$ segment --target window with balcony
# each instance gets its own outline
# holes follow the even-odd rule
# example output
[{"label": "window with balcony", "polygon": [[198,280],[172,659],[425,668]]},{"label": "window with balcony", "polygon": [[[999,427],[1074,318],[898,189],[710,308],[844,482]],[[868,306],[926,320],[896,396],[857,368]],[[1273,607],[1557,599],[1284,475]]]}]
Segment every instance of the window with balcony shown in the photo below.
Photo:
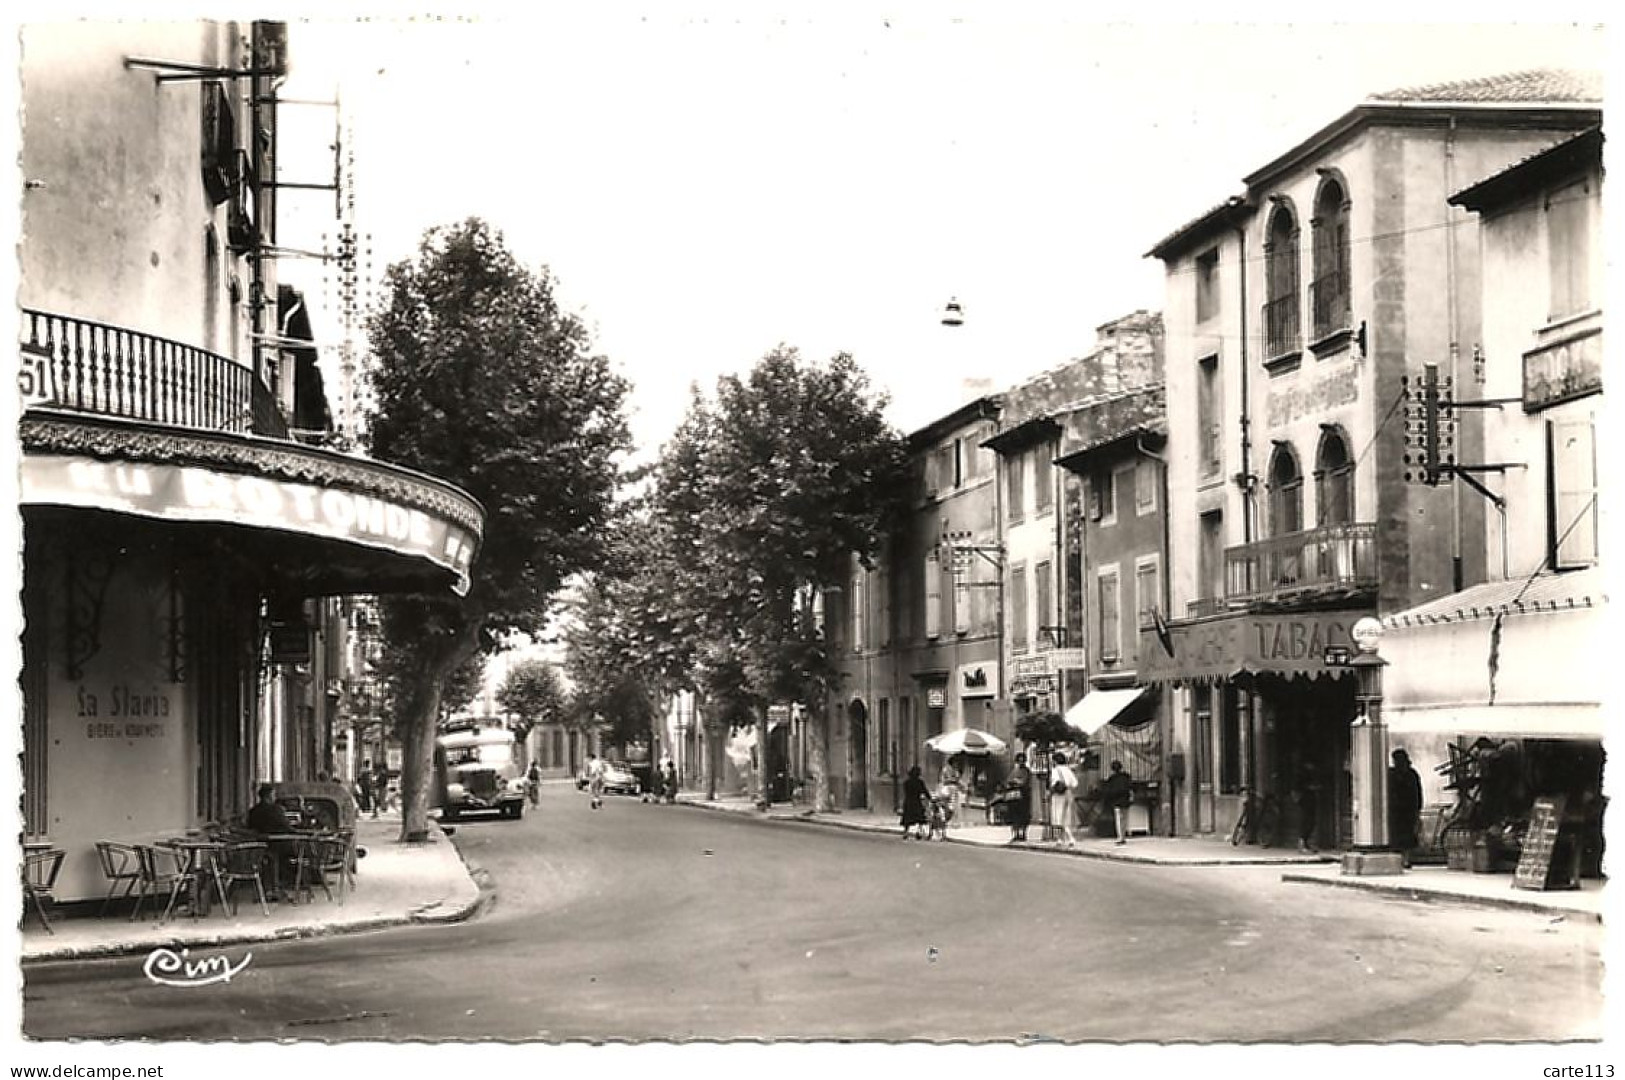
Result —
[{"label": "window with balcony", "polygon": [[1329,176],[1323,180],[1317,196],[1312,224],[1314,273],[1311,288],[1314,339],[1319,343],[1351,328],[1350,211],[1347,193],[1339,180]]},{"label": "window with balcony", "polygon": [[1270,217],[1265,242],[1266,301],[1262,314],[1266,338],[1264,363],[1272,372],[1290,369],[1301,351],[1299,229],[1290,204],[1284,200],[1278,200]]},{"label": "window with balcony", "polygon": [[1316,483],[1317,525],[1322,526],[1349,524],[1354,521],[1354,464],[1350,456],[1347,442],[1341,432],[1333,427],[1323,431],[1317,455],[1315,478]]},{"label": "window with balcony", "polygon": [[1199,475],[1201,479],[1212,479],[1222,472],[1222,429],[1220,411],[1219,356],[1215,354],[1203,358],[1198,362],[1197,379],[1197,439]]},{"label": "window with balcony", "polygon": [[1195,320],[1199,324],[1215,317],[1219,312],[1219,251],[1216,247],[1198,255],[1195,260],[1195,301],[1196,307]]},{"label": "window with balcony", "polygon": [[1303,527],[1302,496],[1302,477],[1297,458],[1290,445],[1284,442],[1276,442],[1269,468],[1269,499],[1271,536],[1280,536],[1301,531]]}]

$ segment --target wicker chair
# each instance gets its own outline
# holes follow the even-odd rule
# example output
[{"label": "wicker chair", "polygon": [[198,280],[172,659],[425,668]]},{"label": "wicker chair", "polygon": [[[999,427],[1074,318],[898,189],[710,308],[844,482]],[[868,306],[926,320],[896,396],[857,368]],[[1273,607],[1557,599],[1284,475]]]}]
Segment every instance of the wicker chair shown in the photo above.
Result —
[{"label": "wicker chair", "polygon": [[46,901],[54,902],[53,890],[65,854],[63,850],[53,848],[26,852],[21,879],[24,896],[24,918],[30,900],[47,934],[55,935],[44,907]]},{"label": "wicker chair", "polygon": [[103,875],[109,881],[109,888],[99,914],[104,918],[114,899],[129,899],[133,897],[141,877],[138,855],[133,846],[113,841],[96,841],[96,848]]},{"label": "wicker chair", "polygon": [[231,913],[235,916],[239,910],[233,898],[236,885],[252,882],[263,914],[269,915],[262,875],[268,849],[267,844],[263,842],[238,841],[230,843],[223,853],[220,866],[221,877]]},{"label": "wicker chair", "polygon": [[134,921],[139,918],[142,905],[147,898],[152,897],[160,904],[175,892],[178,883],[182,878],[173,856],[150,845],[133,845],[137,857],[139,874],[137,885],[137,899],[130,918]]}]

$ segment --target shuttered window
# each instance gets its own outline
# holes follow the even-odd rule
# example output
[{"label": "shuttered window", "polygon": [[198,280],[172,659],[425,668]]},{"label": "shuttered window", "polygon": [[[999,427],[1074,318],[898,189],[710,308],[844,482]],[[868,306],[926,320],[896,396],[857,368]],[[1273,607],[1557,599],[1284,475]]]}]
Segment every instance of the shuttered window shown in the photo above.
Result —
[{"label": "shuttered window", "polygon": [[1594,565],[1598,561],[1597,502],[1597,477],[1593,423],[1589,417],[1556,420],[1550,421],[1553,565],[1557,570]]}]

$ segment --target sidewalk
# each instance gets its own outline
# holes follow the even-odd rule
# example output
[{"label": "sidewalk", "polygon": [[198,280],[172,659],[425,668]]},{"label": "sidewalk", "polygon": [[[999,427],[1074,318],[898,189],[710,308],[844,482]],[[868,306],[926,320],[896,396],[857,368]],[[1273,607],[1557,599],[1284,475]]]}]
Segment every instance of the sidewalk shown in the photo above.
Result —
[{"label": "sidewalk", "polygon": [[431,819],[429,843],[408,845],[399,842],[399,814],[358,821],[357,844],[368,852],[358,863],[354,891],[329,901],[318,887],[311,901],[271,903],[269,916],[262,913],[251,886],[236,888],[237,916],[215,906],[206,917],[177,916],[158,924],[148,901],[139,921],[130,921],[131,902],[115,902],[105,918],[99,918],[100,901],[76,906],[85,910],[52,915],[53,934],[48,934],[31,912],[24,921],[20,954],[22,962],[144,953],[160,947],[216,946],[353,932],[412,923],[459,921],[472,915],[480,903],[480,891],[452,843]]},{"label": "sidewalk", "polygon": [[[1395,876],[1367,877],[1343,876],[1338,856],[1245,845],[1233,847],[1226,840],[1217,838],[1136,836],[1121,846],[1111,839],[1079,834],[1077,848],[1069,849],[1054,841],[1042,841],[1043,826],[1036,823],[1030,828],[1028,843],[1010,844],[1008,827],[987,825],[975,813],[966,823],[948,830],[947,842],[1143,864],[1184,866],[1281,865],[1283,882],[1358,889],[1404,899],[1522,909],[1602,922],[1604,881],[1586,880],[1580,890],[1543,892],[1512,889],[1509,874],[1479,874],[1436,867],[1417,867]],[[901,831],[895,815],[861,810],[815,813],[804,807],[776,804],[764,813],[746,796],[721,797],[713,801],[697,795],[679,795],[679,803],[703,809],[745,815],[761,820],[843,828],[896,835]]]}]

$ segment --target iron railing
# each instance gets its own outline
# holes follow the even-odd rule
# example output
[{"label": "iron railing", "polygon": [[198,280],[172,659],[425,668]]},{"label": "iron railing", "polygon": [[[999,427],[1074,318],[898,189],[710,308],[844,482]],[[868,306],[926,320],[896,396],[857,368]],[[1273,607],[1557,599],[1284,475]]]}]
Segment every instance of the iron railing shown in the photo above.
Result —
[{"label": "iron railing", "polygon": [[1230,602],[1251,602],[1321,591],[1329,592],[1373,589],[1378,583],[1374,523],[1348,523],[1285,534],[1225,550],[1226,600]]},{"label": "iron railing", "polygon": [[1349,276],[1345,269],[1336,269],[1322,275],[1310,283],[1314,339],[1318,341],[1340,331],[1352,329],[1352,313],[1349,286]]},{"label": "iron railing", "polygon": [[1262,315],[1266,336],[1266,361],[1300,351],[1302,347],[1299,296],[1294,292],[1269,300],[1263,305]]},{"label": "iron railing", "polygon": [[199,430],[242,432],[261,429],[255,413],[265,413],[269,389],[260,387],[250,367],[206,350],[134,330],[25,308],[22,312],[21,340],[26,405],[42,405]]}]

